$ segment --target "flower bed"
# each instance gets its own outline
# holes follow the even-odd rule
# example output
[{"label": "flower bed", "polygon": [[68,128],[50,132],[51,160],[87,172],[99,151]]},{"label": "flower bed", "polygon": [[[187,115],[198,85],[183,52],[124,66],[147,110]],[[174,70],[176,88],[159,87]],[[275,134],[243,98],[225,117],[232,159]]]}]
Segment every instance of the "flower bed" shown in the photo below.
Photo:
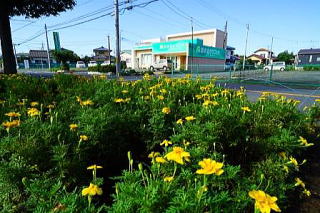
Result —
[{"label": "flower bed", "polygon": [[53,211],[84,212],[221,212],[253,212],[254,208],[263,212],[286,210],[290,204],[290,195],[297,194],[307,197],[312,193],[300,176],[299,169],[308,163],[302,157],[319,136],[320,105],[318,101],[311,107],[301,112],[295,107],[299,102],[274,94],[264,93],[255,104],[247,100],[244,89],[236,91],[216,87],[213,81],[191,80],[189,75],[181,79],[160,78],[156,79],[146,75],[143,80],[129,82],[122,80],[106,81],[97,77],[90,79],[79,77],[59,75],[51,79],[38,79],[19,76],[1,76],[0,85],[0,120],[2,124],[0,147],[0,187],[0,209],[5,212]]}]

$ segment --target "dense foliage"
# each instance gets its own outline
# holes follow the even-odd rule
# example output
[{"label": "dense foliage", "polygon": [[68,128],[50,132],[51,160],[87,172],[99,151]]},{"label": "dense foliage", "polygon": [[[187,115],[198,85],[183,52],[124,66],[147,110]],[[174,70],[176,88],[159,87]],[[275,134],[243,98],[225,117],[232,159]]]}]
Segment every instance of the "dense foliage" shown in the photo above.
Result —
[{"label": "dense foliage", "polygon": [[71,76],[59,75],[51,79],[39,79],[17,75],[12,76],[0,76],[0,120],[2,124],[0,144],[0,210],[4,212],[174,212],[223,212],[253,212],[255,206],[262,211],[270,209],[285,211],[289,203],[288,196],[298,192],[305,196],[311,195],[308,186],[304,185],[298,170],[306,164],[300,157],[314,143],[319,135],[320,110],[318,102],[301,112],[297,108],[298,101],[267,93],[254,103],[247,100],[244,89],[236,91],[216,87],[213,81],[192,80],[187,76],[181,79],[155,78],[145,75],[143,80],[130,82],[121,80],[106,81],[104,76],[91,79]]}]

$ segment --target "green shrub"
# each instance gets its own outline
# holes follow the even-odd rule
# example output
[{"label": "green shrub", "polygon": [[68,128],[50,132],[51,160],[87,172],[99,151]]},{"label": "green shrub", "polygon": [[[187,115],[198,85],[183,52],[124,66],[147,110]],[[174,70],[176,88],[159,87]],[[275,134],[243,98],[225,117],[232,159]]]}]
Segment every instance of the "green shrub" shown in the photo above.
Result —
[{"label": "green shrub", "polygon": [[[51,79],[38,79],[21,75],[6,76],[2,75],[0,79],[0,120],[3,124],[0,133],[0,212],[48,212],[62,210],[70,212],[218,212],[222,209],[226,212],[251,212],[255,203],[248,195],[248,191],[261,189],[267,193],[278,198],[277,204],[284,212],[289,201],[287,196],[295,190],[302,192],[302,188],[294,189],[294,178],[300,176],[297,169],[304,166],[302,157],[306,152],[307,146],[301,142],[301,136],[314,144],[320,133],[319,123],[320,113],[319,103],[315,104],[302,114],[297,108],[298,101],[287,99],[275,94],[265,94],[256,102],[251,102],[246,98],[244,90],[234,91],[221,88],[214,85],[214,81],[191,80],[187,77],[181,79],[155,78],[146,74],[143,80],[129,82],[122,79],[106,81],[98,78],[89,79],[77,76],[65,75],[58,75]],[[154,156],[147,157],[153,151],[164,157],[173,150],[173,147],[180,147],[190,154],[183,165],[174,162],[167,157],[164,164],[157,163]],[[223,164],[223,174],[204,175],[195,173],[201,167],[197,164],[205,158],[209,158]],[[83,197],[80,192],[91,183],[105,192],[100,196]],[[8,129],[4,127],[10,119],[5,113],[19,111],[21,124]],[[104,167],[94,172],[86,168],[95,164]],[[39,115],[31,116],[30,108],[37,108]],[[159,145],[166,139],[173,143],[167,147]],[[69,124],[78,124],[77,128],[71,130]],[[295,165],[290,157],[296,158],[299,164]]]}]

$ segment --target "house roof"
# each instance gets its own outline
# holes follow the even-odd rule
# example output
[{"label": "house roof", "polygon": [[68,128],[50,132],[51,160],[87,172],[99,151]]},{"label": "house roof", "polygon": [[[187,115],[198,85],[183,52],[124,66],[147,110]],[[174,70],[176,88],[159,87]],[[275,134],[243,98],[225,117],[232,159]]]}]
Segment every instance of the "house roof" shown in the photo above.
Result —
[{"label": "house roof", "polygon": [[320,54],[320,48],[316,49],[311,49],[313,48],[309,49],[303,49],[299,50],[298,54]]},{"label": "house roof", "polygon": [[[109,51],[108,49],[102,46],[101,47],[93,49],[93,51]],[[112,51],[110,51],[110,52],[111,52]]]},{"label": "house roof", "polygon": [[29,57],[32,58],[47,58],[48,56],[47,51],[45,50],[30,50],[29,53]]},{"label": "house roof", "polygon": [[266,58],[260,55],[254,54],[251,55],[247,58],[254,57],[261,59],[261,60],[266,59]]},{"label": "house roof", "polygon": [[271,51],[265,48],[261,48],[257,50],[253,53],[261,52],[260,51],[270,52]]},{"label": "house roof", "polygon": [[120,52],[122,53],[120,54],[126,53],[131,55],[132,51],[130,50],[124,50]]}]

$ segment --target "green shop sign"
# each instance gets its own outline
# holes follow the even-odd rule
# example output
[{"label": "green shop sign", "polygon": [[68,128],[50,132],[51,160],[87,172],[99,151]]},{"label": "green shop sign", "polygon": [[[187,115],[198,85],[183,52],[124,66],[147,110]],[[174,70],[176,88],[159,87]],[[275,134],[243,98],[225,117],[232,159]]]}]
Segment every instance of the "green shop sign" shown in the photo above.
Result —
[{"label": "green shop sign", "polygon": [[[175,41],[156,43],[152,44],[152,50],[154,54],[169,53],[176,53],[187,52],[187,50],[188,44],[192,43],[192,41],[193,40],[177,40],[179,41]],[[196,39],[193,42],[194,44],[202,44],[202,40]]]},{"label": "green shop sign", "polygon": [[199,45],[193,45],[193,54],[192,51],[192,46],[190,43],[189,48],[189,56],[197,57],[202,58],[206,58],[219,59],[224,60],[225,58],[226,52],[224,49],[212,47]]},{"label": "green shop sign", "polygon": [[147,45],[143,46],[137,46],[133,48],[136,50],[141,50],[152,49],[152,46],[150,45]]},{"label": "green shop sign", "polygon": [[188,41],[187,43],[184,39],[183,41],[174,41],[170,42],[154,43],[152,46],[152,50],[154,54],[165,53],[174,53],[185,52],[187,51],[187,47]]}]

